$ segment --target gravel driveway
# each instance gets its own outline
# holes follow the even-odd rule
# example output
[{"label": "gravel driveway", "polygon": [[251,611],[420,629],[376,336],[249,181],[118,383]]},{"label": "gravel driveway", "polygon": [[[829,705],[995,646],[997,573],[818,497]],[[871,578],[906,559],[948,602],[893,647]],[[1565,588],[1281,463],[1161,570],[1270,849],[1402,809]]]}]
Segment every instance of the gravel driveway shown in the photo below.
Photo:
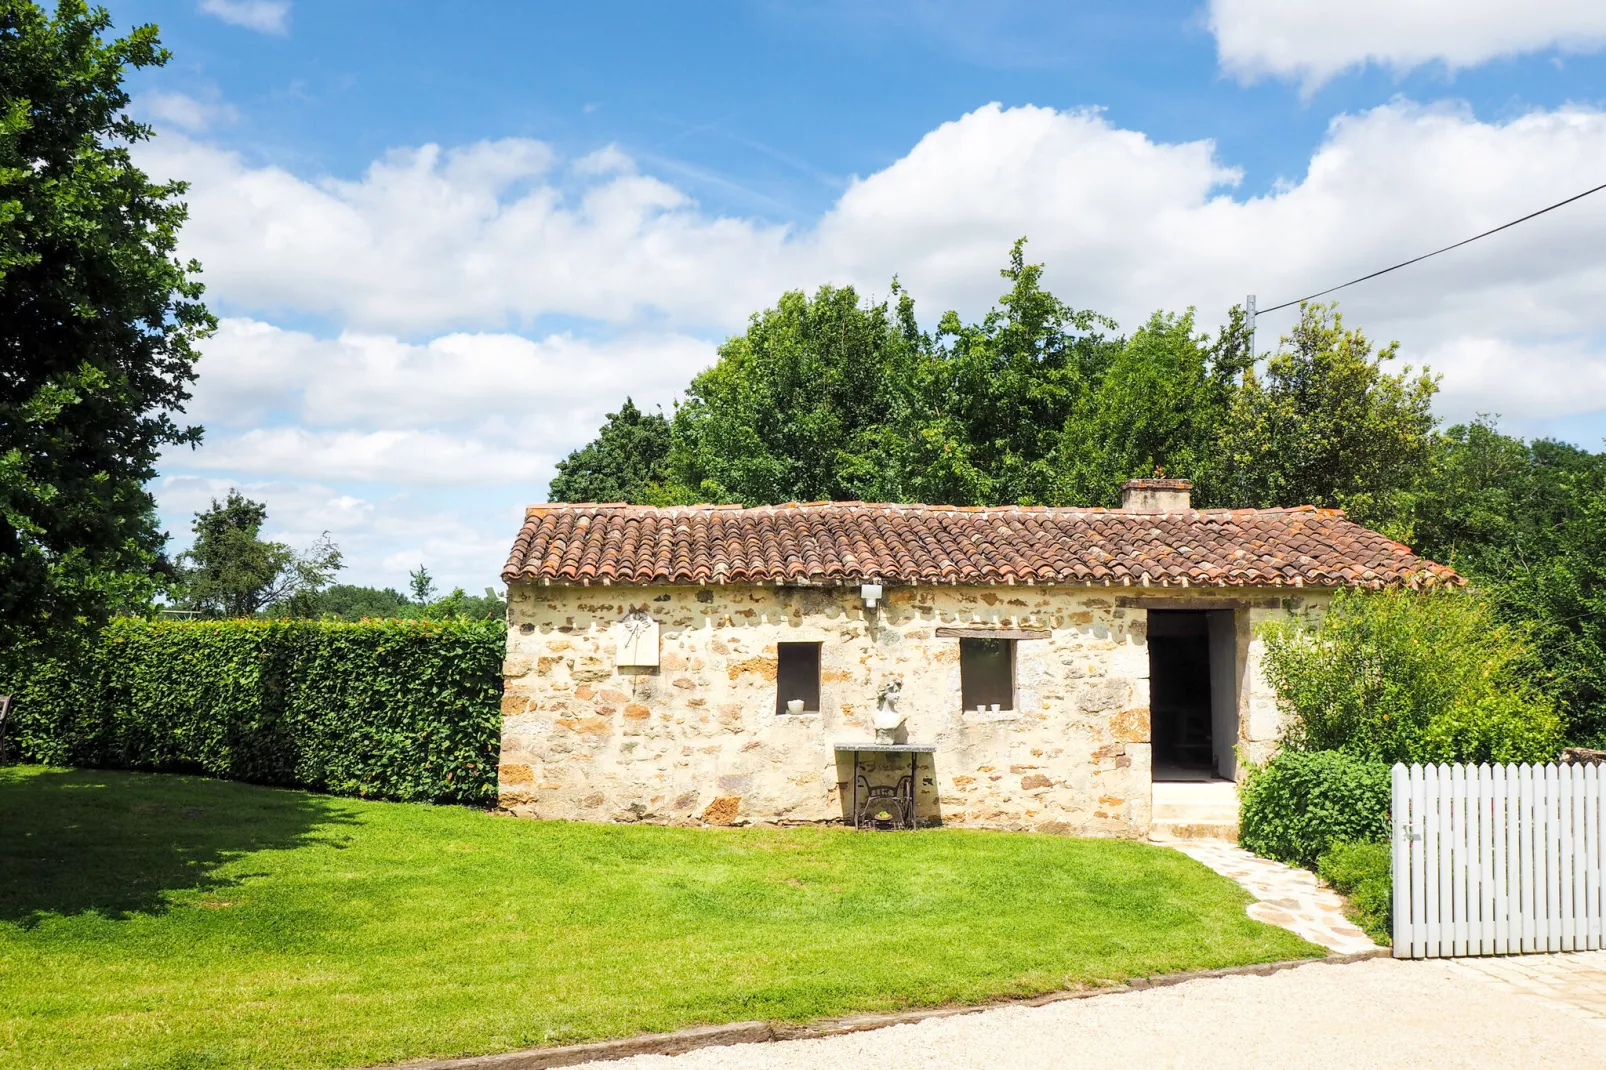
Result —
[{"label": "gravel driveway", "polygon": [[831,1038],[703,1049],[679,1057],[645,1056],[587,1066],[616,1070],[819,1070],[823,1067],[865,1066],[885,1070],[1059,1070],[1063,1068],[1206,1067],[1601,1067],[1606,1064],[1606,1021],[1556,1000],[1513,991],[1454,963],[1376,959],[1342,965],[1315,964],[1264,976],[1236,976],[1029,1008],[1012,1007]]}]

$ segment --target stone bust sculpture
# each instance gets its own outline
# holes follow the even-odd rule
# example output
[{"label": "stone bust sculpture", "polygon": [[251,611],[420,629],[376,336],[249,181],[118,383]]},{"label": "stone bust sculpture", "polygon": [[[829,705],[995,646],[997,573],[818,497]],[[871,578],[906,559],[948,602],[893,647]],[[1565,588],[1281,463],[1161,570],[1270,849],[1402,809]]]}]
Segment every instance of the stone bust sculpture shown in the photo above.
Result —
[{"label": "stone bust sculpture", "polygon": [[877,708],[873,720],[879,742],[891,742],[892,735],[905,719],[905,715],[896,708],[901,692],[901,680],[892,680],[881,689]]}]

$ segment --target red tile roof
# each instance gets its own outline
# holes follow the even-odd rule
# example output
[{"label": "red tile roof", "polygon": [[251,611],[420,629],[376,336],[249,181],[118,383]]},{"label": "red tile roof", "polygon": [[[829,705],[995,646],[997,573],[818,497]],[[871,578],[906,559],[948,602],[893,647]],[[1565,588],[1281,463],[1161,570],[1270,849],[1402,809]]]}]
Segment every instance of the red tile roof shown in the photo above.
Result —
[{"label": "red tile roof", "polygon": [[1453,570],[1416,555],[1407,547],[1348,520],[1340,510],[1304,508],[1136,513],[1115,510],[1030,507],[966,507],[820,502],[749,508],[705,505],[665,508],[619,504],[552,504],[531,506],[502,574],[503,580],[565,584],[688,585],[741,583],[823,585],[863,583],[978,585],[1019,584],[1191,587],[1419,587],[1463,583]]}]

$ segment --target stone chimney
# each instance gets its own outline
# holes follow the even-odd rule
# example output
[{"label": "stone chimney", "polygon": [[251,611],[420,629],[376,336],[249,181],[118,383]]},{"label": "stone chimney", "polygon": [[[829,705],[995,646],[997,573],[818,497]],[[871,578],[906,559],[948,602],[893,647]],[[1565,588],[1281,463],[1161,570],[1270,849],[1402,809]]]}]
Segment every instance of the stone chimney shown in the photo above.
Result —
[{"label": "stone chimney", "polygon": [[1130,479],[1122,484],[1122,510],[1127,512],[1152,513],[1188,511],[1191,507],[1190,502],[1191,482],[1183,479],[1155,478]]}]

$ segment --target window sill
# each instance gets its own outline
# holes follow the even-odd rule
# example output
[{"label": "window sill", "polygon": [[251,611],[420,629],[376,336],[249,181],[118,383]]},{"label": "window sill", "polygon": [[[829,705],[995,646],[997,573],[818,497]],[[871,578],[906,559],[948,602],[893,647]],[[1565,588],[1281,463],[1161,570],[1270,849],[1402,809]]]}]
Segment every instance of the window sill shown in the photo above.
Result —
[{"label": "window sill", "polygon": [[1021,715],[1019,711],[1012,709],[992,711],[967,710],[962,712],[962,719],[968,723],[979,723],[1018,720]]}]

